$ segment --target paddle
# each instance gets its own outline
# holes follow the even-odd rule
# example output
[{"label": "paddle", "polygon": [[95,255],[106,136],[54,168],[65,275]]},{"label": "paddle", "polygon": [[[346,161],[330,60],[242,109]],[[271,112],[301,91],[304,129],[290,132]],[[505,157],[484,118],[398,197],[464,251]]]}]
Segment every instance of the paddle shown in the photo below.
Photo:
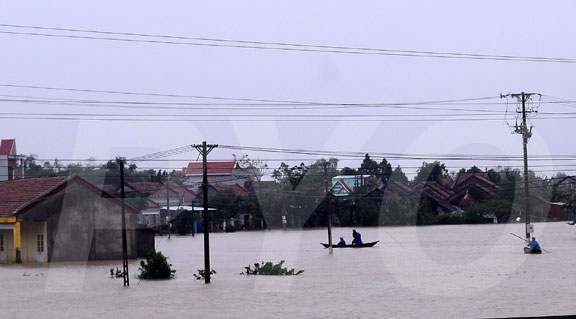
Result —
[{"label": "paddle", "polygon": [[[521,237],[513,233],[509,233],[512,235],[524,241],[525,242],[530,242],[524,238]],[[547,253],[551,253],[550,252],[546,250],[541,247],[540,248],[541,250]]]}]

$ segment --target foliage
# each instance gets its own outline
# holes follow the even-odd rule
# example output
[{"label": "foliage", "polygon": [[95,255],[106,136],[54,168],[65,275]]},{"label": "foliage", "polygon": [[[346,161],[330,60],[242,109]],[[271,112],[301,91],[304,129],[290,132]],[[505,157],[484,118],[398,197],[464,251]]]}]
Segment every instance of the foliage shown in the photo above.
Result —
[{"label": "foliage", "polygon": [[414,205],[412,201],[408,198],[403,197],[396,195],[392,194],[383,198],[382,205],[380,211],[380,216],[379,225],[413,225],[416,219]]},{"label": "foliage", "polygon": [[390,163],[384,158],[382,160],[379,164],[374,160],[370,158],[369,154],[365,154],[365,157],[359,169],[358,168],[358,173],[362,175],[369,175],[374,177],[378,177],[383,179],[383,181],[387,181],[392,174],[392,168]]},{"label": "foliage", "polygon": [[339,175],[359,175],[359,172],[355,169],[349,167],[345,167],[341,169]]},{"label": "foliage", "polygon": [[167,259],[161,252],[157,252],[153,250],[149,250],[144,253],[144,259],[140,263],[140,273],[138,276],[139,279],[171,279],[175,277],[176,270],[171,269],[172,265],[168,263]]},{"label": "foliage", "polygon": [[413,184],[417,184],[421,182],[428,181],[434,181],[438,183],[442,184],[443,178],[448,177],[448,172],[444,164],[439,162],[440,161],[436,161],[432,163],[423,162],[422,166],[418,169],[417,174],[413,181]]},{"label": "foliage", "polygon": [[194,229],[195,213],[196,212],[188,211],[183,211],[177,216],[174,222],[174,224],[176,231],[179,235],[184,235],[188,234]]},{"label": "foliage", "polygon": [[[194,277],[198,280],[205,279],[205,270],[201,269],[197,269],[198,275],[197,274],[193,274]],[[212,269],[210,272],[210,275],[216,274],[216,271]]]},{"label": "foliage", "polygon": [[254,269],[252,269],[250,265],[245,268],[245,273],[243,272],[240,274],[251,275],[275,275],[279,276],[290,275],[298,275],[302,274],[305,270],[301,270],[295,271],[295,268],[289,269],[283,266],[286,260],[282,260],[278,263],[273,265],[273,262],[266,262],[262,261],[260,264],[256,263],[254,265]]},{"label": "foliage", "polygon": [[511,201],[500,199],[491,199],[484,202],[476,203],[471,206],[468,210],[468,214],[475,214],[481,216],[488,214],[494,214],[497,218],[499,222],[506,222],[510,220],[512,213],[514,209],[513,204]]},{"label": "foliage", "polygon": [[114,268],[110,268],[110,278],[123,278],[124,274],[123,270],[122,272],[118,267],[116,267],[115,271]]},{"label": "foliage", "polygon": [[402,183],[402,184],[407,185],[409,184],[409,181],[407,177],[399,165],[393,170],[392,174],[389,179],[390,181]]}]

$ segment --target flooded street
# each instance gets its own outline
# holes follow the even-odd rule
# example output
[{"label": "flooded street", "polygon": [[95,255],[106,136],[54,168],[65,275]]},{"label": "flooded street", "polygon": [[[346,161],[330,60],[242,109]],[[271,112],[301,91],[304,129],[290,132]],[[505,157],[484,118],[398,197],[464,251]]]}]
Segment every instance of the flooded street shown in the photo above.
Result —
[{"label": "flooded street", "polygon": [[[71,317],[94,318],[188,318],[198,314],[210,318],[339,318],[354,316],[358,318],[409,317],[465,317],[469,318],[574,314],[573,297],[576,285],[576,228],[562,223],[535,224],[538,240],[549,253],[534,256],[522,254],[523,242],[509,233],[523,234],[524,224],[496,225],[455,225],[447,226],[358,228],[365,242],[380,240],[376,247],[360,249],[335,249],[332,255],[318,243],[326,241],[326,230],[219,233],[211,235],[211,267],[217,271],[209,286],[192,275],[203,267],[203,239],[201,235],[194,237],[156,237],[156,244],[177,270],[176,279],[167,281],[140,281],[134,277],[138,272],[138,260],[130,263],[130,288],[122,288],[122,279],[110,279],[109,268],[121,267],[121,261],[55,264],[46,266],[14,265],[0,267],[0,289],[4,307],[2,318],[60,318]],[[302,275],[287,277],[245,276],[239,274],[247,265],[262,261],[277,261],[285,258],[287,267],[305,270]],[[334,228],[334,240],[341,235],[351,242],[351,228]]]}]

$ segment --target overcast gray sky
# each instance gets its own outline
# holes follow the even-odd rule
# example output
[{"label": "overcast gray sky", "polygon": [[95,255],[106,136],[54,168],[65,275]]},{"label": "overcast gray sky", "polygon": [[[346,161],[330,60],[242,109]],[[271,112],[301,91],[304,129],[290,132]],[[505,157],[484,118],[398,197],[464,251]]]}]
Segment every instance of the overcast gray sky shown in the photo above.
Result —
[{"label": "overcast gray sky", "polygon": [[[387,103],[492,97],[511,92],[533,92],[576,101],[574,89],[576,64],[472,60],[246,49],[77,39],[7,34],[0,33],[0,84],[206,96],[339,103]],[[96,2],[76,1],[0,1],[0,24],[9,24],[224,39],[372,48],[504,55],[576,58],[575,1],[536,2],[516,1],[117,1],[101,0]],[[166,114],[222,114],[232,116],[221,122],[143,122],[0,119],[0,138],[16,138],[19,154],[37,154],[42,158],[112,158],[117,155],[132,157],[203,141],[229,145],[345,151],[386,152],[418,154],[522,154],[521,136],[511,134],[504,120],[505,100],[493,99],[494,105],[455,105],[451,107],[500,111],[502,115],[499,121],[404,122],[371,121],[295,122],[270,121],[262,122],[231,121],[243,114],[304,115],[444,114],[433,111],[364,108],[352,109],[262,111],[150,110],[0,102],[1,112],[48,113]],[[575,119],[540,120],[536,117],[529,147],[530,154],[576,154],[571,132]],[[0,87],[1,95],[106,101],[219,102],[214,100],[182,99]],[[574,105],[542,104],[539,112],[573,112]],[[214,159],[225,159],[242,152],[217,149],[210,156]],[[0,31],[41,33],[37,30],[0,27]],[[253,157],[278,159],[286,155],[248,153]],[[393,165],[415,166],[423,161],[391,161]],[[144,165],[181,168],[182,162]],[[196,159],[198,153],[188,153],[180,157]],[[467,163],[448,163],[450,167],[471,165]],[[50,31],[41,32],[56,34],[79,34]],[[481,167],[496,163],[476,162]],[[502,162],[503,166],[519,163]]]}]

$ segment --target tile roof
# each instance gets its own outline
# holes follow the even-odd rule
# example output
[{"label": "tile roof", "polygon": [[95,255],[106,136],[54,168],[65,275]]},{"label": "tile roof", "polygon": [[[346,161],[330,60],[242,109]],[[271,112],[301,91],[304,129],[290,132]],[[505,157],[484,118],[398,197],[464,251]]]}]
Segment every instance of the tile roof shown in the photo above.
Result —
[{"label": "tile roof", "polygon": [[188,189],[184,186],[179,183],[173,181],[169,183],[169,188],[183,197],[186,203],[196,200],[198,200],[198,197],[196,193]]},{"label": "tile roof", "polygon": [[239,185],[237,184],[233,185],[215,185],[214,187],[218,192],[225,191],[232,191],[235,195],[240,196],[246,195],[247,193],[245,189]]},{"label": "tile roof", "polygon": [[[65,189],[72,183],[77,183],[95,192],[99,192],[103,198],[107,198],[120,205],[120,201],[79,177],[75,175],[71,176],[47,177],[12,180],[0,182],[0,216],[13,216],[38,203]],[[127,205],[128,212],[137,213],[138,212]]]},{"label": "tile roof", "polygon": [[[237,167],[237,164],[234,160],[229,162],[207,162],[207,171],[208,175],[213,174],[232,174],[233,169]],[[191,162],[186,169],[184,169],[183,175],[199,175],[203,174],[203,162]]]},{"label": "tile roof", "polygon": [[130,182],[125,185],[145,195],[149,196],[154,194],[161,190],[161,189],[166,187],[161,183],[155,182]]},{"label": "tile roof", "polygon": [[15,144],[15,140],[13,139],[4,139],[6,140],[2,140],[0,144],[0,155],[14,155],[13,152],[12,153]]},{"label": "tile roof", "polygon": [[413,190],[413,189],[401,182],[394,181],[389,185],[393,185],[398,187],[402,189],[408,193],[412,192]]},{"label": "tile roof", "polygon": [[456,180],[453,185],[452,188],[454,188],[460,184],[471,178],[475,178],[491,186],[497,186],[497,184],[493,182],[486,177],[484,173],[480,172],[476,172],[478,173],[459,173]]},{"label": "tile roof", "polygon": [[0,216],[12,216],[21,208],[32,201],[60,185],[68,179],[66,175],[65,177],[49,177],[45,178],[23,179],[0,182]]}]

